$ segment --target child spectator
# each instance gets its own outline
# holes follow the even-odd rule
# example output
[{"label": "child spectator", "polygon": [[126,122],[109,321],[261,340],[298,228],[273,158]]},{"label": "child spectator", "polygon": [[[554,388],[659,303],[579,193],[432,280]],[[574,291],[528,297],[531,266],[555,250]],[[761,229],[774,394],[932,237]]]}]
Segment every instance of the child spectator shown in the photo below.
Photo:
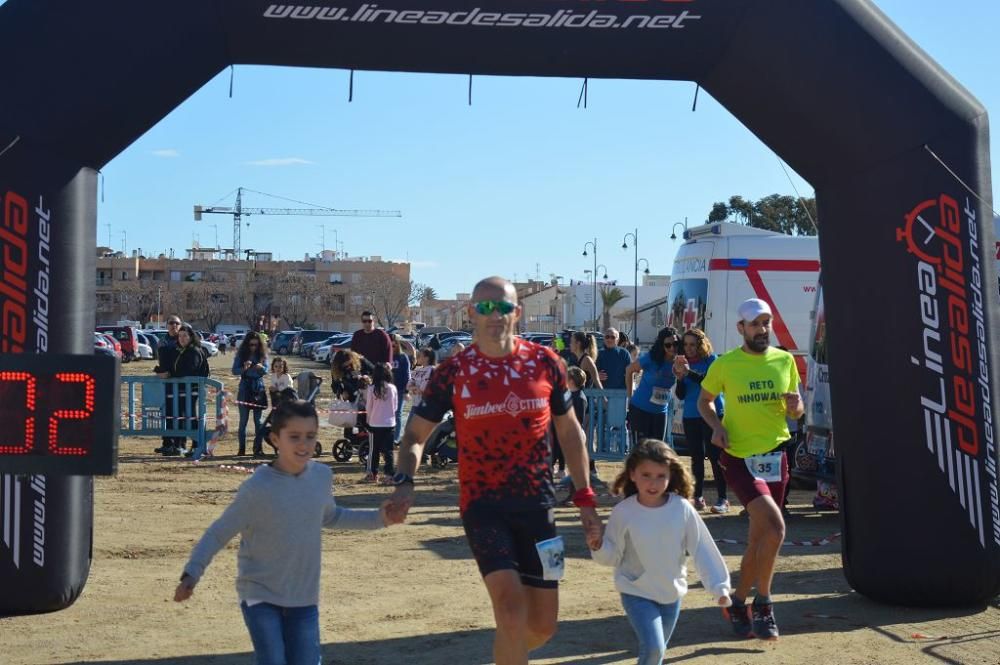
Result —
[{"label": "child spectator", "polygon": [[422,403],[422,395],[432,374],[437,363],[437,355],[435,351],[428,347],[424,347],[418,353],[416,359],[416,366],[412,372],[407,388],[412,397],[412,401],[410,413],[412,414],[414,409]]},{"label": "child spectator", "polygon": [[277,407],[282,398],[283,391],[293,388],[292,379],[288,372],[288,367],[285,359],[278,357],[272,361],[271,373],[268,386],[272,407]]},{"label": "child spectator", "polygon": [[378,467],[380,455],[384,457],[384,474],[386,482],[390,481],[394,473],[393,444],[393,434],[395,426],[395,415],[398,398],[391,367],[388,363],[376,363],[372,377],[372,385],[367,394],[366,401],[366,412],[368,425],[371,433],[371,448],[368,460],[369,467],[365,482],[378,482]]},{"label": "child spectator", "polygon": [[179,602],[189,599],[212,559],[236,534],[241,534],[236,585],[242,611],[259,663],[320,663],[321,656],[318,611],[322,527],[345,529],[375,529],[403,521],[403,508],[385,500],[379,509],[349,509],[338,506],[331,493],[332,473],[328,466],[311,461],[318,429],[318,417],[313,404],[299,400],[281,403],[273,417],[270,439],[277,450],[277,459],[260,467],[241,486],[235,498],[194,547],[173,599]]}]

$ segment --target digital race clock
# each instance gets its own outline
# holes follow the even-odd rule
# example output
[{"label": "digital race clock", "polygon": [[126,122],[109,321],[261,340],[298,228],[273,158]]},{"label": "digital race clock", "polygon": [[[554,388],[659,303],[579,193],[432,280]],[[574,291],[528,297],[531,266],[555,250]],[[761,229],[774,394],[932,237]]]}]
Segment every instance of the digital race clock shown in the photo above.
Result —
[{"label": "digital race clock", "polygon": [[119,372],[117,360],[108,356],[24,353],[0,355],[0,473],[24,473],[52,475],[113,475],[117,467],[117,439],[119,427]]}]

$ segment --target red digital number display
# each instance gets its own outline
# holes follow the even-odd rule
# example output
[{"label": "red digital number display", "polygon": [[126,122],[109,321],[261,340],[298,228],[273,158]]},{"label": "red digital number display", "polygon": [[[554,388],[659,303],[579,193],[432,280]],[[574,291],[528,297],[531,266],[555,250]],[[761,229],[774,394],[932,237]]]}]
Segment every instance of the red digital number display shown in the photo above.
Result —
[{"label": "red digital number display", "polygon": [[44,354],[0,355],[0,473],[39,473],[81,475],[101,475],[114,473],[117,460],[118,404],[118,368],[114,359],[105,357]]}]

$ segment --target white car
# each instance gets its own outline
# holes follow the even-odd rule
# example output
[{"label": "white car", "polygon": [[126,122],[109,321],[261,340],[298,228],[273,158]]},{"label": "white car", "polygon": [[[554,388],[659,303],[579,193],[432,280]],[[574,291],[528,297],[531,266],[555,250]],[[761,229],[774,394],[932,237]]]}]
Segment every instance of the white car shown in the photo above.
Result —
[{"label": "white car", "polygon": [[214,343],[206,340],[202,340],[201,343],[202,346],[207,352],[210,357],[217,355],[219,353],[218,346]]},{"label": "white car", "polygon": [[349,342],[352,337],[351,335],[341,335],[334,338],[333,342],[328,344],[326,343],[315,348],[312,355],[314,361],[325,363],[329,363],[331,359],[331,351],[334,345],[341,345],[347,342]]},{"label": "white car", "polygon": [[153,351],[152,347],[148,344],[142,343],[140,342],[137,347],[137,358],[144,360],[153,360]]}]

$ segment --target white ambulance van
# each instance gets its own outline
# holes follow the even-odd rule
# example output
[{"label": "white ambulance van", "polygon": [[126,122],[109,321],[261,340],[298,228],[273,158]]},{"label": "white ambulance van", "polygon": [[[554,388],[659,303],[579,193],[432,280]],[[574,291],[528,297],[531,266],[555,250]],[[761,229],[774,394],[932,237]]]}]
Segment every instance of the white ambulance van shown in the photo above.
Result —
[{"label": "white ambulance van", "polygon": [[[673,266],[667,301],[667,324],[681,331],[694,327],[704,329],[718,355],[743,344],[736,327],[737,321],[736,307],[747,298],[759,298],[769,303],[773,312],[772,345],[786,347],[796,358],[801,377],[806,378],[806,357],[809,351],[811,319],[820,267],[818,241],[816,236],[792,236],[732,223],[718,222],[691,228],[684,232],[685,243],[678,249]],[[681,408],[675,410],[674,433],[682,437]]]}]

